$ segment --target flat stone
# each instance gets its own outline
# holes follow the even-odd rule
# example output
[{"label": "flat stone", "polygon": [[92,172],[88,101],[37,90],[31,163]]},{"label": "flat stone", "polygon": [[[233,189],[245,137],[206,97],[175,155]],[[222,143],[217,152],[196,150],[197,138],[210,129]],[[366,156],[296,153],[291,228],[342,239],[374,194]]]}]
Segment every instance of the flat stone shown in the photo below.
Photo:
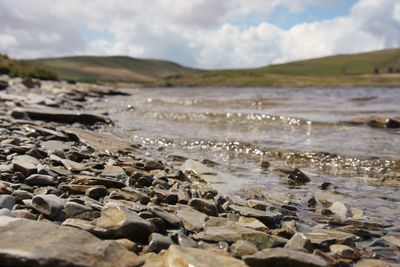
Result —
[{"label": "flat stone", "polygon": [[282,248],[273,248],[271,249],[266,249],[258,252],[250,256],[245,256],[243,259],[246,264],[251,267],[262,267],[266,266],[283,267],[291,266],[292,267],[324,267],[328,266],[327,262],[320,257],[315,255],[309,254],[303,252]]},{"label": "flat stone", "polygon": [[0,209],[5,208],[11,210],[14,206],[16,203],[16,198],[14,196],[8,195],[0,195]]},{"label": "flat stone", "polygon": [[280,221],[282,217],[281,213],[267,211],[263,211],[247,207],[240,206],[236,205],[229,205],[229,209],[230,209],[238,213],[243,216],[248,217],[253,217],[258,219],[263,223],[269,227],[270,227],[274,228]]},{"label": "flat stone", "polygon": [[32,185],[45,186],[50,186],[55,185],[57,184],[56,180],[53,176],[38,174],[34,174],[26,178],[24,182],[29,185],[34,186]]},{"label": "flat stone", "polygon": [[240,216],[238,221],[234,223],[237,225],[243,226],[245,227],[254,229],[260,231],[268,231],[269,229],[267,226],[257,219],[252,217],[248,217]]},{"label": "flat stone", "polygon": [[211,200],[207,200],[198,198],[194,198],[189,201],[189,206],[193,208],[210,216],[218,216],[218,210],[216,204]]},{"label": "flat stone", "polygon": [[384,235],[386,236],[380,237],[384,240],[398,247],[399,249],[400,247],[400,234],[399,237],[388,235]]},{"label": "flat stone", "polygon": [[144,193],[138,190],[134,189],[130,187],[125,187],[120,190],[118,189],[112,192],[111,191],[110,198],[113,199],[123,199],[136,202],[139,202],[145,205],[146,204],[150,201],[150,199],[147,194]]},{"label": "flat stone", "polygon": [[150,234],[154,232],[155,226],[150,222],[141,218],[134,212],[130,211],[124,207],[109,207],[103,209],[101,213],[101,217],[94,220],[93,223],[97,226],[105,229],[110,237],[115,238],[127,238],[133,241],[143,242],[147,241]]},{"label": "flat stone", "polygon": [[338,256],[348,259],[355,259],[359,258],[358,252],[357,254],[356,251],[350,247],[345,245],[344,245],[335,244],[330,246],[330,250]]},{"label": "flat stone", "polygon": [[47,141],[41,142],[41,148],[43,148],[45,150],[53,152],[56,151],[63,151],[67,150],[71,148],[71,143],[69,142],[63,142],[56,140],[51,140]]},{"label": "flat stone", "polygon": [[231,183],[238,182],[238,178],[231,176],[209,167],[199,162],[195,161],[191,159],[187,159],[181,168],[181,171],[186,174],[192,182],[202,183],[207,185],[208,184],[213,188],[219,184],[227,184]]},{"label": "flat stone", "polygon": [[[247,266],[241,261],[231,257],[222,255],[210,250],[199,249],[193,248],[183,248],[172,244],[162,257],[162,261],[165,265],[160,266],[172,266],[181,267],[188,266],[203,267],[216,266],[243,267]],[[156,264],[151,266],[157,266]]]},{"label": "flat stone", "polygon": [[67,169],[72,172],[77,173],[75,172],[80,172],[88,168],[85,167],[85,166],[77,162],[70,160],[66,159],[62,159],[61,162],[64,166]]},{"label": "flat stone", "polygon": [[13,158],[13,169],[22,173],[26,177],[30,175],[35,174],[37,171],[37,166],[40,162],[35,158],[28,155],[20,155]]},{"label": "flat stone", "polygon": [[90,207],[85,205],[70,201],[65,204],[65,212],[67,217],[73,217],[79,215],[83,213],[91,212],[94,210]]},{"label": "flat stone", "polygon": [[251,199],[247,201],[247,205],[251,208],[252,208],[264,211],[269,207],[268,203],[263,201]]},{"label": "flat stone", "polygon": [[311,253],[313,251],[313,247],[310,239],[305,236],[301,233],[297,233],[292,236],[292,237],[286,244],[284,248],[291,249],[299,250],[300,249],[304,249]]},{"label": "flat stone", "polygon": [[64,266],[101,267],[125,267],[138,266],[140,262],[135,254],[128,251],[125,248],[114,241],[102,241],[91,234],[85,231],[70,227],[60,226],[56,224],[43,221],[35,221],[23,219],[10,218],[1,216],[0,221],[0,259],[1,265],[5,267],[18,266]]},{"label": "flat stone", "polygon": [[92,125],[98,122],[108,124],[112,122],[109,119],[102,116],[91,114],[78,112],[69,110],[55,109],[48,108],[36,109],[19,108],[15,108],[15,109],[11,111],[11,116],[16,119],[26,118],[27,117],[33,120],[37,120],[55,122],[72,124],[75,123],[79,123],[87,125]]},{"label": "flat stone", "polygon": [[186,207],[184,207],[176,212],[176,216],[180,219],[183,225],[187,230],[192,232],[196,232],[196,233],[202,230],[204,222],[205,222],[208,217],[207,215],[192,208]]},{"label": "flat stone", "polygon": [[344,218],[352,216],[351,211],[341,202],[337,202],[339,201],[335,202],[329,207],[329,210],[338,216],[342,218]]},{"label": "flat stone", "polygon": [[165,221],[170,227],[179,228],[181,224],[179,218],[173,214],[165,211],[158,207],[152,207],[150,210],[153,215]]},{"label": "flat stone", "polygon": [[101,198],[106,196],[108,193],[107,188],[104,186],[91,186],[93,187],[89,187],[85,192],[85,195],[89,197],[97,200]]},{"label": "flat stone", "polygon": [[101,178],[92,176],[82,175],[74,175],[71,177],[74,181],[73,184],[90,185],[102,185],[108,188],[121,188],[125,187],[125,183],[118,181],[114,179],[105,178]]},{"label": "flat stone", "polygon": [[119,151],[133,151],[138,147],[130,142],[119,138],[109,133],[99,133],[91,131],[80,129],[74,128],[70,128],[65,130],[65,132],[74,135],[79,141],[88,145],[97,151],[101,152],[112,153],[116,153]]},{"label": "flat stone", "polygon": [[15,198],[17,202],[22,202],[22,200],[27,199],[31,199],[33,198],[33,194],[25,190],[15,190],[11,195]]},{"label": "flat stone", "polygon": [[188,247],[197,248],[200,246],[194,240],[185,235],[181,233],[178,233],[176,239],[177,243],[182,247]]},{"label": "flat stone", "polygon": [[269,234],[252,229],[244,227],[232,225],[225,225],[227,226],[215,227],[206,227],[204,231],[194,235],[195,239],[212,242],[219,242],[221,241],[226,242],[233,243],[239,240],[245,240],[250,242],[257,246],[258,249],[262,249],[269,248],[274,246],[275,242],[274,238]]},{"label": "flat stone", "polygon": [[157,197],[161,202],[171,204],[173,205],[177,203],[178,201],[178,195],[175,193],[170,191],[157,188],[153,188],[150,193],[150,196],[153,197]]},{"label": "flat stone", "polygon": [[101,174],[102,176],[111,177],[126,176],[124,169],[118,166],[112,166],[106,165]]},{"label": "flat stone", "polygon": [[348,241],[350,241],[356,237],[354,234],[349,233],[335,230],[321,229],[315,229],[310,232],[304,233],[305,236],[310,239],[313,244],[318,245],[325,245],[323,244],[329,245],[335,243],[344,243]]},{"label": "flat stone", "polygon": [[359,261],[358,261],[355,267],[400,267],[400,264],[396,264],[387,262],[386,261],[370,259],[363,259]]},{"label": "flat stone", "polygon": [[257,247],[252,243],[244,240],[238,240],[238,241],[231,245],[231,253],[234,257],[238,258],[242,258],[243,256],[252,255],[258,251]]},{"label": "flat stone", "polygon": [[52,218],[56,218],[64,207],[64,200],[52,194],[48,194],[50,195],[37,195],[33,197],[32,202],[32,208],[33,208],[37,211],[47,216]]}]

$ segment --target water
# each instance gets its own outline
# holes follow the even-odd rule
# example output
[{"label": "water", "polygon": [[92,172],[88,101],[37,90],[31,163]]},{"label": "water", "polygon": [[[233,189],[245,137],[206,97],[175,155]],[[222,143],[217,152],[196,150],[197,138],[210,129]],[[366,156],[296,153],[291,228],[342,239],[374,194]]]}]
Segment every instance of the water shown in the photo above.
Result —
[{"label": "water", "polygon": [[[365,121],[374,117],[400,118],[400,90],[391,88],[339,89],[316,88],[310,89],[237,88],[179,88],[163,89],[129,89],[131,96],[117,96],[109,98],[103,103],[96,104],[96,108],[108,111],[110,116],[116,123],[114,133],[142,144],[153,157],[173,155],[180,155],[200,160],[205,159],[212,161],[215,168],[234,175],[240,178],[241,183],[221,186],[220,190],[226,192],[237,192],[248,191],[261,193],[268,196],[288,196],[295,202],[300,202],[309,191],[318,196],[332,201],[339,200],[351,207],[362,209],[367,216],[378,218],[384,217],[386,221],[397,221],[400,217],[398,190],[400,183],[400,131],[393,129],[379,129],[355,122]],[[261,168],[260,162],[267,159],[273,168],[281,166],[299,167],[312,178],[312,182],[301,188],[288,188],[287,184],[273,172]],[[329,181],[335,186],[335,193],[327,193],[319,188],[322,182]]]}]

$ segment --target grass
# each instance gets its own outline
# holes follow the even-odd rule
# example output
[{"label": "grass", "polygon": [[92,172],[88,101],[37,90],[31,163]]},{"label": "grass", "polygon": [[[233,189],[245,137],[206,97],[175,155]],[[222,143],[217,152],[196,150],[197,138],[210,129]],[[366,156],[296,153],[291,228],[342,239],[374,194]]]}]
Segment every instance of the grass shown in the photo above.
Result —
[{"label": "grass", "polygon": [[160,86],[164,87],[181,86],[202,86],[261,87],[265,86],[278,87],[346,87],[373,86],[388,86],[395,87],[400,86],[400,73],[394,73],[400,71],[400,48],[379,51],[347,55],[340,55],[268,66],[259,68],[249,69],[215,70],[199,70],[187,68],[169,61],[137,59],[123,56],[100,57],[90,56],[69,57],[31,60],[22,62],[53,71],[57,74],[60,79],[87,82],[119,82],[140,84],[146,86]]},{"label": "grass", "polygon": [[36,78],[44,80],[57,80],[58,78],[57,74],[54,72],[45,68],[40,67],[30,64],[27,62],[22,62],[10,59],[7,55],[0,54],[0,75],[5,74],[11,76],[11,77]]},{"label": "grass", "polygon": [[90,56],[78,56],[76,57],[53,58],[47,59],[41,59],[26,61],[32,64],[55,71],[61,79],[83,81],[118,82],[127,82],[147,84],[163,78],[170,75],[174,75],[183,73],[189,70],[173,62],[158,60],[151,60],[139,59],[123,56],[100,57]]}]

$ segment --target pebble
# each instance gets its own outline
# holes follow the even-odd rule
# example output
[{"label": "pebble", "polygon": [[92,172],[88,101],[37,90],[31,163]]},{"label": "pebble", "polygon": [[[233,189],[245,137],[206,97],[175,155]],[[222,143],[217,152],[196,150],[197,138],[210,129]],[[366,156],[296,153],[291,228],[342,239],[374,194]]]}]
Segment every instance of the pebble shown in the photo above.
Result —
[{"label": "pebble", "polygon": [[193,198],[188,202],[189,206],[193,208],[210,216],[218,216],[218,209],[216,205],[213,200],[208,200],[197,198]]},{"label": "pebble", "polygon": [[32,202],[32,208],[39,212],[51,218],[56,218],[64,207],[64,201],[60,198],[58,196],[51,194],[47,194],[49,195],[37,195],[33,197]]},{"label": "pebble", "polygon": [[0,209],[5,209],[12,210],[14,206],[16,203],[16,198],[14,196],[8,195],[0,195]]}]

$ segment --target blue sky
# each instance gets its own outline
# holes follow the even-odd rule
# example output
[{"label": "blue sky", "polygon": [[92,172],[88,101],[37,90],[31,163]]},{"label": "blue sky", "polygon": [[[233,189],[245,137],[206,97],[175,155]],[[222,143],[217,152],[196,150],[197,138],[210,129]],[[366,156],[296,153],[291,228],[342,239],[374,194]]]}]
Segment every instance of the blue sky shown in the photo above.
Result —
[{"label": "blue sky", "polygon": [[332,55],[340,53],[355,53],[396,47],[400,47],[400,0],[223,0],[120,0],[116,1],[100,0],[35,0],[35,5],[29,0],[0,0],[0,50],[16,58],[31,58],[76,55],[125,55],[142,58],[154,58],[170,60],[188,66],[203,68],[232,68],[255,67],[296,60]]}]

